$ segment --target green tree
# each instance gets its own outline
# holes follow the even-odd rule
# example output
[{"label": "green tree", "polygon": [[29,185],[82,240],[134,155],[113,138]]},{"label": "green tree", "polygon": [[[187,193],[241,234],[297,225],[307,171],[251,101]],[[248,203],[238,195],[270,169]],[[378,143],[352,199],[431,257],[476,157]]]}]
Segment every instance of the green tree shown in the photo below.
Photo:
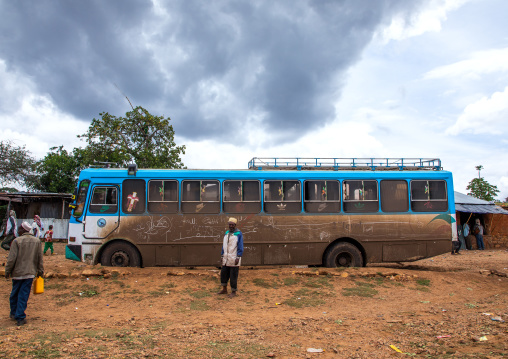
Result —
[{"label": "green tree", "polygon": [[34,175],[27,179],[26,184],[29,188],[45,192],[58,193],[71,193],[74,191],[76,182],[79,174],[79,165],[74,153],[69,153],[61,146],[57,147],[52,147],[44,159],[38,162],[35,166]]},{"label": "green tree", "polygon": [[86,140],[87,146],[83,149],[76,149],[76,157],[81,166],[87,166],[97,162],[113,162],[123,167],[135,162],[139,168],[182,168],[183,164],[180,155],[185,153],[185,146],[176,146],[173,127],[169,123],[171,119],[160,116],[155,116],[139,105],[131,111],[127,112],[125,117],[116,117],[106,112],[100,113],[101,119],[93,119],[87,133],[77,136]]},{"label": "green tree", "polygon": [[29,151],[25,149],[25,146],[16,146],[10,141],[0,141],[0,185],[4,185],[9,183],[14,184],[23,184],[26,178],[31,175],[35,160]]},{"label": "green tree", "polygon": [[478,172],[478,178],[474,178],[474,179],[470,181],[466,189],[469,190],[468,195],[484,200],[489,201],[493,201],[499,192],[500,192],[495,185],[492,185],[482,178],[480,172],[484,166],[480,165],[475,167]]}]

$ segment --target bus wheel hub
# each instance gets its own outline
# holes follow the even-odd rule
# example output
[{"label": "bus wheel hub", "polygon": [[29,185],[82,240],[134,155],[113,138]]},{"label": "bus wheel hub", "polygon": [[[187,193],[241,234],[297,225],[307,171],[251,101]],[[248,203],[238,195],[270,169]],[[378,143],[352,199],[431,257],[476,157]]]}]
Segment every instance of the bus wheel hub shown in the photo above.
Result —
[{"label": "bus wheel hub", "polygon": [[345,266],[349,264],[349,260],[346,255],[341,255],[338,259],[338,264],[341,266]]},{"label": "bus wheel hub", "polygon": [[112,262],[113,266],[127,266],[129,261],[129,257],[128,257],[127,253],[123,252],[124,251],[118,251],[120,252],[115,252],[112,257]]}]

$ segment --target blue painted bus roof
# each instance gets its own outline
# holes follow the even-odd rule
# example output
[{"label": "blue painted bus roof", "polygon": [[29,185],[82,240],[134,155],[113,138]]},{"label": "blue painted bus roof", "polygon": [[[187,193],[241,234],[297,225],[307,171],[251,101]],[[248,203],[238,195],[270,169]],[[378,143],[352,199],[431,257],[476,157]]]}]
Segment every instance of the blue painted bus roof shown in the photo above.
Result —
[{"label": "blue painted bus roof", "polygon": [[233,170],[223,169],[213,170],[179,169],[139,169],[134,177],[127,175],[127,169],[117,169],[89,168],[80,172],[80,179],[93,178],[114,179],[310,179],[373,179],[377,178],[384,179],[452,179],[452,173],[448,171],[416,170],[401,171],[393,170],[383,170],[379,171],[371,170],[344,170],[340,171],[326,170],[304,170],[300,171],[294,170]]}]

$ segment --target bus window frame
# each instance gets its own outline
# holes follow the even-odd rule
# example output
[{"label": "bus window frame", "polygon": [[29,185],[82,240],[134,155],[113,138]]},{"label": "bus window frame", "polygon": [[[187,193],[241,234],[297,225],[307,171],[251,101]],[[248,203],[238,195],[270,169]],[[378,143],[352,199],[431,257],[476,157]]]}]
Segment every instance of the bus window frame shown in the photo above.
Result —
[{"label": "bus window frame", "polygon": [[[110,184],[97,184],[93,185],[87,210],[87,213],[96,215],[94,214],[114,215],[119,213],[120,205],[119,203],[120,189],[118,185]],[[110,188],[116,190],[116,205],[115,203],[116,209],[113,213],[113,211],[93,211],[91,206],[108,205],[106,202],[103,204],[94,204],[94,198],[95,190],[100,188],[104,188],[106,189]],[[105,200],[107,199],[107,191],[106,193]]]},{"label": "bus window frame", "polygon": [[[221,209],[223,213],[233,213],[257,214],[261,212],[263,205],[263,194],[261,186],[261,180],[235,179],[224,179],[222,182],[222,196],[221,194],[222,202]],[[225,196],[225,192],[224,187],[227,182],[241,182],[242,188],[242,193],[240,196],[240,201],[236,201],[226,200],[224,196]],[[225,203],[259,203],[259,210],[256,212],[238,212],[226,211],[224,207]],[[243,190],[243,182],[256,182],[258,186],[258,200],[256,201],[247,200],[243,200],[244,191]]]},{"label": "bus window frame", "polygon": [[[377,179],[346,179],[342,181],[342,198],[343,204],[342,209],[344,213],[356,213],[360,214],[365,213],[380,213],[380,197],[379,192],[380,190],[379,185],[380,181]],[[345,187],[348,182],[354,182],[362,182],[363,188],[364,193],[365,191],[365,186],[364,182],[375,182],[376,184],[375,189],[376,187],[376,199],[345,199],[346,194]],[[374,211],[352,211],[346,208],[346,204],[352,203],[357,202],[363,203],[367,202],[372,203],[377,203],[376,210]]]},{"label": "bus window frame", "polygon": [[[444,179],[418,179],[414,180],[410,180],[410,189],[409,187],[410,195],[410,207],[411,211],[416,213],[439,212],[445,212],[449,211],[448,188],[448,181]],[[413,192],[412,188],[413,182],[444,182],[444,198],[438,199],[413,199]],[[413,206],[413,202],[418,203],[424,203],[424,207],[427,204],[431,205],[428,209],[422,210],[415,209]],[[446,209],[437,209],[432,207],[432,202],[439,203],[446,203]],[[430,184],[429,186],[429,198],[430,196]]]},{"label": "bus window frame", "polygon": [[[381,179],[379,182],[379,197],[381,212],[384,213],[405,213],[409,212],[411,208],[410,191],[410,185],[406,179]],[[406,183],[406,196],[405,200],[406,200],[407,209],[403,211],[391,211],[383,210],[383,192],[382,188],[383,182],[402,182]]]},{"label": "bus window frame", "polygon": [[[312,179],[308,180],[303,180],[303,204],[304,212],[307,213],[318,214],[322,212],[306,211],[306,203],[327,203],[325,204],[334,203],[338,203],[339,205],[338,211],[330,212],[323,212],[324,213],[340,213],[342,209],[342,204],[341,197],[342,199],[341,193],[342,195],[341,181],[337,179],[329,179],[331,180],[323,179]],[[333,182],[337,183],[338,195],[338,200],[328,200],[328,199],[324,201],[320,200],[306,200],[306,191],[307,187],[306,186],[307,182]]]},{"label": "bus window frame", "polygon": [[[87,179],[81,181],[77,190],[76,203],[76,208],[73,209],[72,213],[73,217],[78,218],[82,217],[85,214],[86,210],[86,203],[88,195],[91,185],[91,181]],[[82,201],[81,202],[79,201],[81,197],[81,193],[80,191],[83,186],[84,183],[87,183],[87,188],[85,192],[84,193],[84,197]],[[79,208],[81,204],[81,214],[77,215],[75,213]]]},{"label": "bus window frame", "polygon": [[[180,181],[173,179],[152,179],[147,180],[146,212],[154,214],[175,214],[180,213],[180,189],[181,191],[180,185]],[[172,201],[150,201],[150,184],[152,181],[163,182],[161,183],[168,182],[172,182],[176,183],[176,201],[170,200]],[[149,209],[150,203],[167,203],[176,204],[176,211],[167,212],[157,211],[153,211]]]},{"label": "bus window frame", "polygon": [[[448,181],[439,179],[427,180],[423,180],[417,179],[419,180],[410,180],[410,185],[411,187],[409,188],[410,194],[410,200],[411,202],[415,202],[422,201],[420,202],[433,201],[448,201],[448,193],[447,182]],[[445,185],[444,192],[445,198],[437,199],[413,199],[412,183],[414,182],[443,182]],[[429,195],[430,193],[430,186],[429,188]]]},{"label": "bus window frame", "polygon": [[[283,214],[297,214],[303,212],[302,187],[302,181],[298,179],[270,179],[268,180],[263,180],[263,202],[262,206],[263,208],[263,212],[270,215]],[[284,198],[281,200],[266,200],[265,194],[267,193],[265,186],[268,182],[279,182],[282,184],[282,188],[284,191],[284,182],[296,182],[299,187],[297,192],[300,200],[285,200]],[[273,204],[275,203],[281,203],[276,207],[284,206],[280,208],[281,212],[267,211],[267,204]],[[285,212],[285,207],[286,209],[287,204],[296,204],[297,202],[299,205],[299,211],[293,211]]]},{"label": "bus window frame", "polygon": [[[217,214],[221,213],[221,195],[222,197],[221,188],[221,181],[218,179],[183,179],[180,183],[180,213],[185,214],[198,214],[199,211],[192,212],[188,211],[184,211],[183,208],[184,203],[209,203],[218,204],[218,211],[210,212],[202,212],[208,214]],[[213,201],[207,201],[201,200],[201,192],[202,182],[216,182],[218,191],[217,200]],[[200,200],[184,200],[185,182],[199,182],[200,194]]]},{"label": "bus window frame", "polygon": [[[124,178],[121,183],[121,193],[120,197],[121,201],[121,208],[122,215],[133,216],[141,215],[146,213],[147,209],[147,178],[128,178]],[[130,187],[125,184],[132,182],[143,182],[142,186],[139,186],[140,189],[136,189],[135,191],[138,195],[139,200],[134,207],[132,211],[129,211],[123,206],[129,202],[128,201],[129,192],[131,192],[132,188],[127,191],[126,187]],[[127,208],[130,206],[126,206]],[[142,208],[141,210],[138,208]]]}]

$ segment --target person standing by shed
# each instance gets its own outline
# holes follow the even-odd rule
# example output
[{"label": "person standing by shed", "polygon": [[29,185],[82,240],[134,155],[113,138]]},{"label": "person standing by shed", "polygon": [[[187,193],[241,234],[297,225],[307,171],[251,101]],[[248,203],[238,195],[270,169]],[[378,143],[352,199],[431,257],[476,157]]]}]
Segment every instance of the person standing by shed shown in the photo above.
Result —
[{"label": "person standing by shed", "polygon": [[475,225],[473,228],[473,234],[475,235],[477,244],[478,250],[484,250],[484,242],[483,237],[484,231],[484,227],[482,226],[479,218],[478,217],[475,221]]},{"label": "person standing by shed", "polygon": [[35,236],[37,238],[42,238],[42,235],[44,231],[44,227],[40,218],[38,215],[34,215],[34,219],[32,225],[32,230],[33,236]]},{"label": "person standing by shed", "polygon": [[9,217],[7,221],[5,232],[5,236],[3,240],[0,245],[2,248],[8,251],[10,250],[10,246],[12,242],[18,235],[18,231],[16,219],[16,214],[14,210],[9,211]]}]

